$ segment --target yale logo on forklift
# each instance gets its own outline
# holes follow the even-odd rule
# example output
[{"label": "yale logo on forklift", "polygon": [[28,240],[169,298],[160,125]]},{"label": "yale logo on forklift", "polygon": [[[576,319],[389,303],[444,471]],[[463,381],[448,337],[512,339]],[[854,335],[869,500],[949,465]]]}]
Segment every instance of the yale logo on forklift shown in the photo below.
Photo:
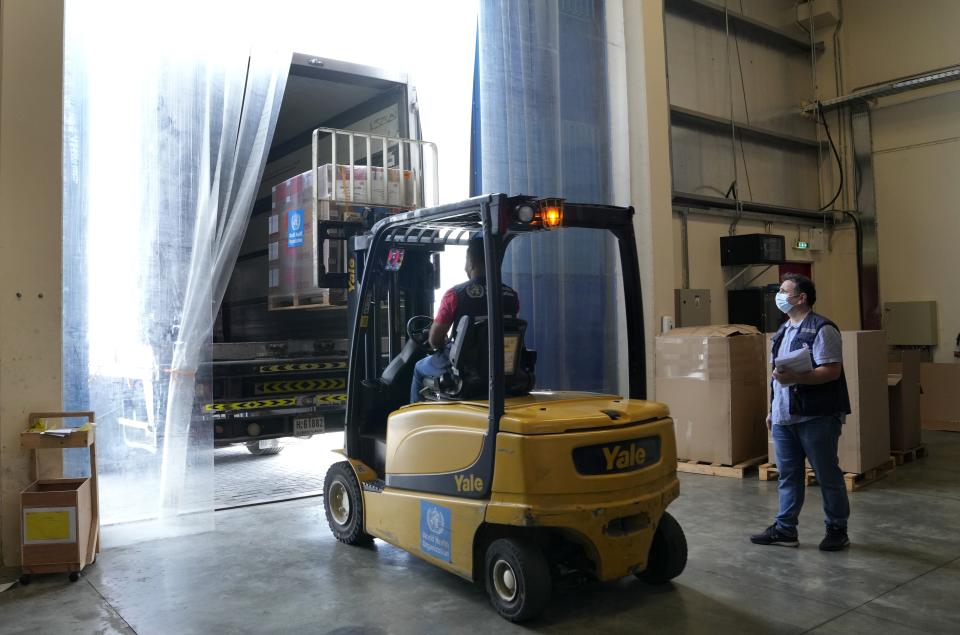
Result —
[{"label": "yale logo on forklift", "polygon": [[483,491],[483,481],[480,477],[470,474],[472,475],[456,475],[454,479],[457,491],[460,492],[468,492],[473,493]]},{"label": "yale logo on forklift", "polygon": [[615,474],[636,471],[657,463],[660,458],[660,436],[648,437],[580,447],[573,450],[573,460],[578,473],[586,475],[594,475]]}]

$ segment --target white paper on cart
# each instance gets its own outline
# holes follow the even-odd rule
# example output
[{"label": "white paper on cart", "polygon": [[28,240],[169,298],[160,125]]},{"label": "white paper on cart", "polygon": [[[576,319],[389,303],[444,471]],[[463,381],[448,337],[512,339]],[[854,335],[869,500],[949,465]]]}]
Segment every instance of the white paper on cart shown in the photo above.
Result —
[{"label": "white paper on cart", "polygon": [[809,348],[805,346],[800,349],[783,354],[777,357],[774,363],[775,368],[786,370],[796,373],[804,373],[813,370],[812,359]]}]

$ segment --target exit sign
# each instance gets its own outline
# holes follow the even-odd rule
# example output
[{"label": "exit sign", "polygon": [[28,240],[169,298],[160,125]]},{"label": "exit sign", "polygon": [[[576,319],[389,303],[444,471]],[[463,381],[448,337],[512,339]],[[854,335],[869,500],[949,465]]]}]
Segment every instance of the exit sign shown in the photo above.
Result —
[{"label": "exit sign", "polygon": [[807,241],[797,240],[795,243],[795,249],[802,250],[806,250],[809,248],[809,244]]}]

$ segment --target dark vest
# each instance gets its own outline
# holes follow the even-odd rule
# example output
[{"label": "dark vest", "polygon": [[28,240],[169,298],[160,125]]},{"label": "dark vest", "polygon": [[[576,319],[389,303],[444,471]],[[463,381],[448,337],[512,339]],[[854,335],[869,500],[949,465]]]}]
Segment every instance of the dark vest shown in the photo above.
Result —
[{"label": "dark vest", "polygon": [[[790,400],[789,409],[791,415],[804,416],[829,416],[843,414],[850,414],[850,402],[843,370],[837,380],[817,385],[804,385],[796,384],[789,387]],[[790,351],[800,350],[805,344],[812,352],[814,342],[820,330],[826,326],[838,327],[826,318],[811,311],[800,324],[798,331],[791,342]],[[777,358],[788,322],[784,322],[772,338],[772,355],[774,360]],[[814,368],[819,366],[811,358]]]},{"label": "dark vest", "polygon": [[[487,301],[485,280],[471,280],[453,287],[457,302],[454,318],[454,337],[456,333],[456,327],[463,316],[480,317],[487,315]],[[519,310],[519,303],[517,293],[506,284],[502,284],[502,310],[504,316],[515,317]]]}]

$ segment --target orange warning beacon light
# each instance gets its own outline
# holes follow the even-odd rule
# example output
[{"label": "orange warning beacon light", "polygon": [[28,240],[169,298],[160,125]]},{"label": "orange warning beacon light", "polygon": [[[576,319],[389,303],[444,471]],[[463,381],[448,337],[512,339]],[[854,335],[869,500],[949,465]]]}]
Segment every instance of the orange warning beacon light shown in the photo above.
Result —
[{"label": "orange warning beacon light", "polygon": [[563,199],[543,199],[538,202],[540,210],[539,214],[542,224],[545,229],[560,227],[563,221]]}]

